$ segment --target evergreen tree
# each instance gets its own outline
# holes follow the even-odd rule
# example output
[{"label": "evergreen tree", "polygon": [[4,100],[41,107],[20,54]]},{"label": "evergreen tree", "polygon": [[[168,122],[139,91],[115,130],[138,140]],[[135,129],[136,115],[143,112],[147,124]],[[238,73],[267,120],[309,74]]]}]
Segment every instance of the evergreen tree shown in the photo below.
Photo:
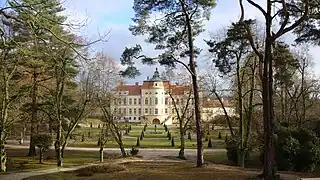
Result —
[{"label": "evergreen tree", "polygon": [[[215,1],[213,0],[192,1],[182,0],[177,1],[147,0],[135,0],[133,8],[135,12],[135,16],[133,19],[134,25],[130,27],[130,31],[135,35],[147,35],[147,42],[151,43],[156,45],[155,49],[163,52],[156,58],[144,56],[145,55],[140,56],[142,49],[140,45],[130,48],[126,48],[123,53],[121,59],[121,63],[124,65],[128,65],[126,70],[122,71],[122,76],[133,77],[140,74],[139,70],[135,66],[134,59],[138,57],[146,64],[153,64],[157,61],[162,65],[174,67],[178,64],[182,64],[188,71],[192,77],[194,100],[196,125],[197,129],[197,166],[200,167],[203,165],[203,153],[202,134],[199,91],[196,68],[196,61],[195,59],[200,52],[200,50],[195,47],[194,40],[203,30],[203,21],[209,18],[211,9],[215,6]],[[160,13],[163,17],[156,21],[150,21],[152,15]],[[188,62],[183,62],[183,59],[188,59]]]}]

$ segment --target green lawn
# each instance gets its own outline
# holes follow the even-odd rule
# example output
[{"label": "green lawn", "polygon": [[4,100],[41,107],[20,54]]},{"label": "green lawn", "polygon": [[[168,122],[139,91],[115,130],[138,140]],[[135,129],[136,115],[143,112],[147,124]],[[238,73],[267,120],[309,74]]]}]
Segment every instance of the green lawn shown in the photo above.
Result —
[{"label": "green lawn", "polygon": [[[167,136],[167,132],[165,132],[165,128],[161,125],[157,125],[156,132],[154,125],[148,125],[144,132],[144,136],[143,140],[140,140],[140,148],[175,148],[179,148],[180,144],[180,139],[179,128],[175,126],[168,126],[168,129],[175,141],[175,146],[173,147],[171,145],[171,140],[168,140]],[[97,147],[98,140],[101,129],[97,128],[87,128],[83,127],[75,130],[74,134],[74,138],[69,142],[68,146],[75,147]],[[125,148],[131,148],[132,146],[136,146],[137,138],[140,137],[141,133],[143,130],[144,125],[135,125],[131,124],[131,129],[130,133],[124,136],[123,140]],[[224,137],[227,131],[221,131],[222,137],[221,141],[213,141],[213,148],[225,148]],[[196,140],[195,135],[192,135],[192,139],[191,141],[187,139],[187,136],[185,136],[186,140],[186,148],[196,148]],[[214,140],[218,139],[219,130],[210,130],[210,136]],[[118,148],[118,144],[114,141],[107,142],[105,147],[110,148]],[[204,141],[204,147],[207,148],[208,142]],[[81,142],[83,134],[85,138],[85,142]],[[206,135],[203,139],[205,140]]]},{"label": "green lawn", "polygon": [[[6,150],[8,158],[7,163],[7,172],[11,172],[22,171],[30,169],[49,168],[57,167],[56,166],[55,154],[54,150],[51,150],[45,153],[44,159],[44,163],[43,164],[39,164],[39,156],[35,157],[27,157],[28,151],[27,149],[8,149]],[[63,165],[65,167],[67,167],[87,164],[92,163],[97,163],[99,160],[99,152],[94,153],[85,151],[77,151],[65,150]],[[104,158],[107,160],[118,158],[120,158],[120,155],[116,154],[108,154],[106,152]]]},{"label": "green lawn", "polygon": [[[142,140],[140,140],[140,145],[138,148],[179,148],[180,144],[180,139],[177,137],[175,137],[175,146],[173,147],[171,145],[171,141],[170,141],[166,138],[160,139],[156,139],[156,140],[149,138],[145,138]],[[69,143],[68,146],[71,147],[98,147],[97,145],[97,141],[85,141],[83,142]],[[131,148],[132,146],[136,146],[136,139],[125,139],[123,140],[125,148]],[[223,140],[218,142],[212,142],[213,146],[214,149],[218,149],[225,148],[225,144]],[[185,143],[186,148],[190,148],[191,149],[196,148],[196,140],[186,140],[186,145]],[[108,142],[107,142],[105,147],[108,148],[118,148],[118,144],[114,141],[110,141]],[[209,142],[204,141],[204,148],[207,148],[207,143]]]}]

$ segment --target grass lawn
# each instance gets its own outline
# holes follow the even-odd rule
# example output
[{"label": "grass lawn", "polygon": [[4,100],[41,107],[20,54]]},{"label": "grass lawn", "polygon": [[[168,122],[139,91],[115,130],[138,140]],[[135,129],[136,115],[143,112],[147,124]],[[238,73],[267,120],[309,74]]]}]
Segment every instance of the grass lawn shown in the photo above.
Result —
[{"label": "grass lawn", "polygon": [[[140,140],[140,146],[137,148],[179,148],[180,144],[180,139],[177,137],[175,137],[175,146],[173,147],[171,146],[171,142],[167,138],[159,139],[144,138],[143,140]],[[71,142],[67,145],[70,147],[98,147],[97,145],[97,141],[85,141],[83,142],[75,142],[73,143]],[[123,140],[125,148],[130,148],[133,146],[137,147],[136,146],[136,139],[125,139]],[[196,141],[195,139],[193,140],[186,140],[186,142],[185,147],[191,149],[197,148],[196,147]],[[212,142],[213,146],[214,149],[218,149],[225,148],[225,144],[223,140],[218,142]],[[118,148],[118,144],[114,141],[108,141],[105,147],[108,148]],[[207,142],[204,141],[204,148],[207,148]]]},{"label": "grass lawn", "polygon": [[[29,157],[27,156],[28,152],[28,149],[6,149],[8,158],[7,163],[7,171],[8,173],[12,172],[21,171],[32,169],[47,168],[51,168],[56,167],[55,152],[51,150],[45,153],[44,159],[44,163],[43,164],[39,164],[39,156],[35,157]],[[64,157],[63,165],[64,167],[68,167],[87,164],[92,163],[98,162],[99,160],[99,152],[94,153],[90,152],[82,151],[75,151],[65,150]],[[104,158],[107,160],[111,159],[120,158],[120,155],[116,154],[106,154],[106,152]]]}]

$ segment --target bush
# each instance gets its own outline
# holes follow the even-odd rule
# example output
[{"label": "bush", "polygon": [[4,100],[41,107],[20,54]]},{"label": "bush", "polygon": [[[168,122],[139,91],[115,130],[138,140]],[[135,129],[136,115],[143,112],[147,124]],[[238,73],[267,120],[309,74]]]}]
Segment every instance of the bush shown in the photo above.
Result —
[{"label": "bush", "polygon": [[[236,138],[238,139],[230,139],[230,140],[226,142],[227,156],[228,160],[231,164],[236,165],[238,164],[238,149],[240,141],[240,138]],[[245,161],[247,161],[249,159],[250,153],[250,149],[246,151],[245,157]]]},{"label": "bush", "polygon": [[138,149],[134,147],[133,146],[130,152],[130,153],[132,156],[136,156],[139,152],[139,149]]},{"label": "bush", "polygon": [[320,143],[319,139],[316,134],[316,133],[308,129],[301,128],[297,129],[291,129],[284,127],[280,127],[277,132],[275,143],[276,147],[276,160],[277,166],[279,170],[291,170],[303,172],[310,172],[314,171],[316,166],[320,161]]}]

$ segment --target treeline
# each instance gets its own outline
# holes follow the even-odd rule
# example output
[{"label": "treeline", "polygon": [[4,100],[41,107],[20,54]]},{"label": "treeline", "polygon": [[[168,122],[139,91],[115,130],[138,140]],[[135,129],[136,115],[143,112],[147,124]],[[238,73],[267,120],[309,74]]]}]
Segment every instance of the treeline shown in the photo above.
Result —
[{"label": "treeline", "polygon": [[[67,22],[67,17],[63,16],[64,9],[60,1],[56,0],[23,0],[17,1],[13,0],[9,0],[6,7],[0,8],[0,118],[0,153],[1,171],[6,171],[6,157],[5,144],[9,136],[19,135],[21,144],[26,135],[30,135],[29,156],[35,156],[37,143],[48,140],[48,136],[53,137],[54,145],[56,153],[57,165],[62,167],[63,163],[63,152],[68,143],[68,140],[79,122],[91,113],[95,107],[92,106],[93,90],[93,76],[89,72],[96,59],[89,59],[90,55],[88,51],[89,46],[101,40],[105,37],[100,37],[97,41],[89,42],[83,38],[73,33],[74,28],[80,28],[83,24],[72,24]],[[100,53],[100,58],[106,56]],[[42,135],[47,133],[47,137]]]}]

